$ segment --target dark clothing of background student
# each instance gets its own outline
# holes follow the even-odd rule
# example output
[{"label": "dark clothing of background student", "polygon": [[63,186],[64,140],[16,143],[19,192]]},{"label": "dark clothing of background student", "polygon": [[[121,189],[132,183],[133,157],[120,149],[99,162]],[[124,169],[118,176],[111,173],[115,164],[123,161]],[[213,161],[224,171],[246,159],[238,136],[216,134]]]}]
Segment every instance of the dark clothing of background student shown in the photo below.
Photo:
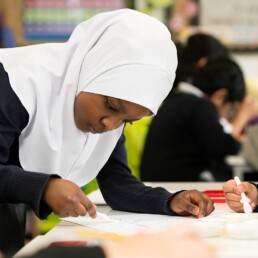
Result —
[{"label": "dark clothing of background student", "polygon": [[[187,93],[175,93],[163,103],[156,117],[154,117],[147,134],[141,166],[141,179],[144,181],[200,181],[199,176],[201,172],[212,168],[212,157],[221,160],[227,155],[238,153],[241,144],[230,135],[225,133],[220,123],[217,111],[213,104],[207,100]],[[224,171],[215,173],[216,180],[223,181],[223,178],[231,178],[231,173],[226,175]]]},{"label": "dark clothing of background student", "polygon": [[[192,84],[183,83],[178,86],[178,90],[169,96],[162,104],[157,114],[153,119],[148,132],[145,143],[141,164],[141,180],[146,181],[225,181],[232,178],[231,171],[223,168],[224,160],[227,155],[237,154],[240,149],[240,142],[231,134],[224,132],[223,128],[220,122],[221,117],[226,117],[233,107],[240,104],[243,100],[246,93],[245,85],[242,72],[239,66],[232,60],[228,58],[221,58],[213,60],[209,60],[207,64],[197,70],[194,75]],[[203,176],[207,172],[210,178]]]},{"label": "dark clothing of background student", "polygon": [[229,51],[220,41],[220,40],[213,36],[208,34],[199,32],[191,35],[188,37],[185,43],[179,43],[176,45],[177,49],[178,61],[178,65],[176,71],[176,75],[172,90],[168,96],[168,97],[176,90],[179,83],[183,81],[187,82],[192,83],[194,73],[199,67],[203,65],[208,60],[213,60],[222,57],[229,56]]}]

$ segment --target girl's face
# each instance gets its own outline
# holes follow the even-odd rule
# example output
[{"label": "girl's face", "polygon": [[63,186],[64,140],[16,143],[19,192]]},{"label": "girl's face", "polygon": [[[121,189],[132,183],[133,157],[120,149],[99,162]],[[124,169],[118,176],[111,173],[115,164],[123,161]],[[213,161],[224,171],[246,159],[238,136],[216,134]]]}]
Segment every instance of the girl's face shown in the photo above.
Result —
[{"label": "girl's face", "polygon": [[75,99],[74,108],[74,113],[75,123],[78,129],[84,132],[90,132],[94,134],[98,134],[113,130],[128,122],[130,123],[138,120],[146,116],[150,116],[152,114],[150,110],[144,107],[134,103],[119,99],[115,98],[92,93],[85,92],[81,92]]},{"label": "girl's face", "polygon": [[229,121],[231,121],[236,115],[239,109],[239,107],[240,103],[238,102],[226,102],[220,109],[219,111],[220,115],[220,117],[224,117],[225,118]]},{"label": "girl's face", "polygon": [[214,92],[209,98],[213,104],[214,104],[217,109],[219,116],[227,119],[230,120],[236,115],[239,105],[239,103],[237,102],[232,102],[226,101],[228,95],[228,91],[226,89],[222,88]]}]

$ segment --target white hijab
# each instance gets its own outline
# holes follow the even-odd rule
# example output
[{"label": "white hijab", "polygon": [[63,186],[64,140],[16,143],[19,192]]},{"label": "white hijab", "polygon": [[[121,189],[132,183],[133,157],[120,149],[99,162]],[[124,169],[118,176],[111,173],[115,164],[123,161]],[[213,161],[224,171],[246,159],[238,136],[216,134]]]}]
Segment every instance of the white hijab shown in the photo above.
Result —
[{"label": "white hijab", "polygon": [[0,50],[0,59],[9,75],[11,86],[19,98],[29,114],[29,123],[20,136],[19,141],[20,146],[19,151],[21,165],[26,170],[51,174],[55,173],[82,186],[93,179],[108,160],[118,140],[122,133],[123,127],[101,134],[84,133],[78,130],[74,121],[74,99],[82,91],[105,95],[137,103],[149,109],[155,114],[159,106],[171,89],[174,79],[177,62],[176,51],[169,32],[165,26],[155,18],[146,15],[129,9],[123,9],[97,15],[77,26],[68,41],[64,43],[51,43]]}]

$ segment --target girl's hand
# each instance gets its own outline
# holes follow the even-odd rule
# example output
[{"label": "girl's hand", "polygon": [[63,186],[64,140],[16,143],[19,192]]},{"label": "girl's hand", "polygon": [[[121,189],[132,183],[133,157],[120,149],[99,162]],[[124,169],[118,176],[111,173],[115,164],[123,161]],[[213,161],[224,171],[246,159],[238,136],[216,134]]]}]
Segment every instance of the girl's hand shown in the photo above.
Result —
[{"label": "girl's hand", "polygon": [[193,215],[199,218],[203,217],[208,215],[215,209],[213,200],[209,197],[201,192],[196,190],[187,190],[189,191],[184,191],[178,194],[174,197],[173,198],[170,203],[171,210],[178,214],[179,215],[185,216],[189,215]]},{"label": "girl's hand", "polygon": [[57,178],[50,178],[45,188],[42,196],[42,200],[52,209],[54,213],[62,217],[73,216],[71,217],[84,216],[88,213],[90,217],[95,218],[96,216],[96,207],[87,197],[80,188],[74,183],[68,180]]}]

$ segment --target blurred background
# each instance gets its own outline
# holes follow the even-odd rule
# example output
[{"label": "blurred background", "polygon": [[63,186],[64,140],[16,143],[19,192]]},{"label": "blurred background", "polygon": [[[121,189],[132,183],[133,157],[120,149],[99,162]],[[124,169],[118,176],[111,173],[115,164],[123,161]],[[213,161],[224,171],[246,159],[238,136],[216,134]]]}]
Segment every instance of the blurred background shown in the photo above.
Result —
[{"label": "blurred background", "polygon": [[[168,27],[172,34],[172,40],[176,43],[184,43],[188,36],[197,32],[205,32],[215,36],[223,42],[228,48],[242,69],[247,83],[248,93],[255,99],[258,95],[258,6],[258,0],[217,0],[0,0],[0,43],[2,48],[7,48],[47,42],[66,41],[77,24],[101,12],[124,8],[131,8],[148,14],[156,17],[160,20]],[[32,213],[28,210],[27,236],[28,240],[39,234],[45,233],[59,222],[57,216],[51,215],[48,220],[39,222]],[[129,164],[132,169],[135,176],[139,178],[139,172],[137,168],[139,161],[139,157],[142,144],[143,145],[144,137],[139,137],[137,143],[141,146],[136,148],[128,140],[127,143]],[[86,194],[98,188],[95,180],[83,188]],[[139,124],[138,134],[144,133],[144,128],[142,133],[141,128],[142,124]],[[130,153],[130,149],[135,149],[136,151]],[[137,122],[133,126],[137,129]]]},{"label": "blurred background", "polygon": [[0,20],[1,36],[0,40],[2,47],[11,47],[39,43],[39,42],[62,41],[67,40],[72,31],[77,24],[93,16],[98,13],[123,8],[131,8],[154,16],[161,20],[170,30],[172,34],[172,38],[175,43],[180,42],[184,42],[190,34],[197,32],[206,32],[217,37],[230,49],[243,70],[253,95],[256,94],[258,75],[256,68],[258,61],[258,1],[256,0],[187,0],[0,0]]}]

